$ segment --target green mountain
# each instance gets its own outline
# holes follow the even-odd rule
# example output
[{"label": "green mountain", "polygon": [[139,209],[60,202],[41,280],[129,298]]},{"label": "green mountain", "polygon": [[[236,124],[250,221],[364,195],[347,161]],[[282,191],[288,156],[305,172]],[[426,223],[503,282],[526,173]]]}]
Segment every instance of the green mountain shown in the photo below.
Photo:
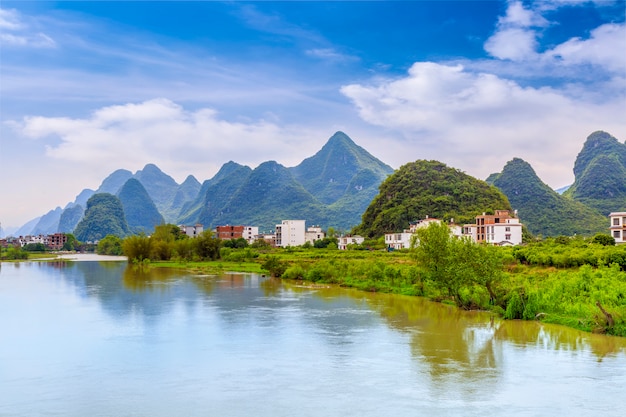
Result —
[{"label": "green mountain", "polygon": [[314,224],[328,224],[329,219],[326,207],[316,199],[294,178],[289,169],[272,160],[263,163],[251,172],[247,179],[237,190],[223,207],[219,214],[209,223],[213,226],[223,224],[243,224],[258,225],[261,230],[272,229],[284,219],[305,219],[309,225]]},{"label": "green mountain", "polygon": [[178,216],[179,208],[173,206],[175,196],[179,187],[175,180],[170,176],[164,173],[154,164],[147,164],[143,169],[136,172],[134,178],[140,181],[148,193],[161,214],[163,215],[167,222],[174,222]]},{"label": "green mountain", "polygon": [[215,176],[209,180],[206,180],[202,185],[195,200],[184,206],[181,213],[183,213],[179,219],[179,223],[186,224],[194,224],[199,223],[203,224],[205,228],[213,227],[224,223],[215,223],[217,217],[221,216],[224,212],[229,210],[231,198],[244,184],[252,172],[251,168],[230,161],[224,164]]},{"label": "green mountain", "polygon": [[597,131],[588,136],[583,148],[577,157],[574,167],[575,183],[563,194],[566,196],[596,209],[606,216],[611,212],[618,211],[626,211],[626,143],[621,143],[607,132]]},{"label": "green mountain", "polygon": [[569,198],[562,196],[540,180],[531,166],[520,158],[515,158],[506,164],[501,173],[492,175],[486,180],[495,186],[505,194],[514,208],[518,211],[518,215],[521,221],[532,235],[555,236],[561,235],[570,236],[575,234],[590,235],[600,232],[606,233],[608,224],[606,218],[595,210]]},{"label": "green mountain", "polygon": [[189,175],[181,185],[178,188],[174,196],[171,207],[173,211],[178,211],[178,215],[180,215],[182,208],[187,204],[193,201],[197,197],[199,192],[201,188],[201,184],[193,175]]},{"label": "green mountain", "polygon": [[437,161],[418,160],[404,165],[382,183],[379,188],[380,191],[363,214],[361,223],[353,232],[369,237],[377,237],[386,233],[400,231],[409,227],[409,223],[422,219],[427,216],[447,220],[453,220],[457,223],[473,223],[476,215],[492,210],[512,210],[508,200],[497,188]]},{"label": "green mountain", "polygon": [[[304,160],[297,166],[290,169],[295,179],[299,181],[309,193],[324,204],[333,204],[343,197],[348,193],[356,191],[366,194],[373,186],[374,194],[370,196],[370,201],[376,193],[378,184],[393,173],[393,169],[374,157],[361,147],[357,145],[343,132],[336,132],[321,149],[313,156]],[[379,180],[370,181],[372,176]]]},{"label": "green mountain", "polygon": [[136,178],[130,178],[122,187],[117,195],[123,207],[124,213],[128,226],[133,234],[143,232],[148,234],[152,233],[157,225],[164,223],[164,218],[159,212],[156,206],[141,183]]},{"label": "green mountain", "polygon": [[72,233],[82,218],[84,214],[84,207],[79,204],[71,204],[66,207],[63,211],[60,217],[58,225],[58,232],[65,233]]},{"label": "green mountain", "polygon": [[107,193],[115,195],[128,179],[132,178],[133,174],[129,171],[124,169],[118,169],[104,179],[100,186],[92,195],[96,193]]},{"label": "green mountain", "polygon": [[126,221],[122,204],[119,198],[109,193],[96,193],[88,200],[84,216],[74,230],[74,234],[77,239],[82,242],[96,241],[101,239],[110,234],[120,237],[124,237],[130,233],[128,225]]}]

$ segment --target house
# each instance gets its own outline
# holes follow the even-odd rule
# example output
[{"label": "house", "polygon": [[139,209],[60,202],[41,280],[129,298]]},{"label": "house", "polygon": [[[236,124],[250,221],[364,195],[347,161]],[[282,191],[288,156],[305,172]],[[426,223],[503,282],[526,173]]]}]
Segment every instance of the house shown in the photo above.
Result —
[{"label": "house", "polygon": [[343,236],[339,237],[337,243],[338,249],[342,250],[346,250],[348,245],[360,245],[365,241],[364,237],[358,235],[354,235],[354,236],[349,235],[347,236]]},{"label": "house", "polygon": [[609,214],[610,222],[610,234],[615,240],[615,244],[622,244],[626,243],[626,212],[612,212]]},{"label": "house", "polygon": [[305,242],[310,242],[308,243],[314,244],[316,240],[321,240],[325,238],[325,234],[319,226],[311,226],[306,229],[305,238]]},{"label": "house", "polygon": [[508,210],[496,210],[494,214],[484,214],[477,216],[474,224],[467,224],[463,226],[463,235],[471,237],[474,242],[481,243],[487,243],[497,245],[518,245],[522,243],[522,225],[519,220],[515,215],[512,216]]},{"label": "house", "polygon": [[427,227],[434,222],[440,222],[441,220],[434,218],[427,217],[424,219],[411,224],[409,228],[404,230],[400,233],[389,233],[385,234],[385,243],[388,249],[406,249],[410,248],[411,244],[411,240],[416,230],[420,228]]},{"label": "house", "polygon": [[234,239],[243,238],[250,244],[255,241],[256,237],[259,233],[258,227],[254,226],[242,226],[244,225],[234,226],[227,225],[223,226],[216,226],[216,234],[219,239],[226,240]]},{"label": "house", "polygon": [[63,233],[53,233],[55,234],[47,235],[46,237],[46,241],[45,245],[49,248],[53,250],[61,250],[67,241],[67,235]]},{"label": "house", "polygon": [[277,247],[300,246],[304,244],[306,239],[305,224],[305,220],[283,220],[280,225],[276,225],[275,236]]},{"label": "house", "polygon": [[203,233],[203,225],[201,224],[196,224],[193,226],[179,225],[180,230],[189,237],[194,238],[198,236]]}]

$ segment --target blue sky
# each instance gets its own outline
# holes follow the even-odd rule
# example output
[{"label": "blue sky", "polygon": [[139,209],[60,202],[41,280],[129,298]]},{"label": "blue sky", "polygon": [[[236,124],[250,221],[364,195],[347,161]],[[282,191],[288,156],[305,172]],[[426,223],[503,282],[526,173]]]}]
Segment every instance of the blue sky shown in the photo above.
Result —
[{"label": "blue sky", "polygon": [[253,167],[270,159],[291,167],[318,151],[335,131],[341,130],[374,155],[395,168],[418,159],[436,159],[483,180],[516,156],[529,162],[543,181],[556,188],[573,183],[572,165],[588,134],[603,129],[623,142],[626,138],[626,37],[624,1],[541,1],[274,2],[19,2],[3,1],[0,7],[0,163],[4,173],[0,179],[0,223],[4,229],[19,225],[56,207],[63,207],[85,188],[97,189],[102,179],[118,168],[135,171],[152,162],[180,183],[191,173],[201,182],[212,177],[222,164],[230,160]]}]

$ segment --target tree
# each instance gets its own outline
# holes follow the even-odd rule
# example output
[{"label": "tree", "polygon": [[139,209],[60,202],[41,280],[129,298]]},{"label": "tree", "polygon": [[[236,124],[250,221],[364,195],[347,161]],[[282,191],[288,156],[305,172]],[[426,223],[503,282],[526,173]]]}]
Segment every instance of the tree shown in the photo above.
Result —
[{"label": "tree", "polygon": [[73,234],[69,233],[65,233],[67,239],[62,248],[62,250],[69,251],[77,250],[77,249],[80,245],[80,243]]},{"label": "tree", "polygon": [[502,279],[502,256],[496,247],[478,244],[466,237],[460,238],[453,236],[448,226],[443,222],[433,222],[428,227],[418,229],[414,240],[413,253],[415,258],[425,271],[429,280],[437,287],[453,299],[457,305],[464,306],[467,301],[462,298],[462,291],[477,285],[485,288],[489,294],[491,303],[495,303],[498,297],[496,288]]},{"label": "tree", "polygon": [[598,233],[594,237],[593,236],[592,243],[602,244],[600,245],[607,246],[615,246],[615,239],[611,236],[607,234]]},{"label": "tree", "polygon": [[111,255],[118,256],[123,254],[122,246],[122,241],[119,237],[112,235],[108,235],[101,239],[97,245],[96,252],[101,255]]},{"label": "tree", "polygon": [[203,259],[215,260],[219,258],[220,254],[221,240],[213,236],[213,233],[209,230],[204,231],[204,232],[194,239],[196,244],[196,251],[199,257]]},{"label": "tree", "polygon": [[133,261],[137,261],[141,262],[145,259],[150,259],[151,245],[151,239],[143,234],[126,237],[122,242],[122,246],[123,254],[128,257],[129,260]]}]

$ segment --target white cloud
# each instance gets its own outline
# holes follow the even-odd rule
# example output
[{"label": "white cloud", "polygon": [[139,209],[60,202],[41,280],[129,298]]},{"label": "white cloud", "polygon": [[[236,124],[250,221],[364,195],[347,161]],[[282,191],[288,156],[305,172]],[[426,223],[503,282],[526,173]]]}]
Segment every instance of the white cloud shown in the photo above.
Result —
[{"label": "white cloud", "polygon": [[33,33],[29,25],[24,22],[22,17],[19,12],[13,9],[0,9],[0,41],[5,46],[29,47],[40,48],[48,48],[55,47],[56,43],[51,37],[42,32]]},{"label": "white cloud", "polygon": [[605,24],[591,31],[589,39],[582,39],[578,37],[569,40],[544,53],[545,57],[558,59],[559,62],[564,65],[582,65],[587,64],[598,65],[618,74],[626,75],[626,24]]},{"label": "white cloud", "polygon": [[624,96],[607,97],[601,104],[568,97],[557,89],[522,87],[517,83],[491,74],[468,72],[461,66],[449,66],[428,62],[414,64],[406,77],[383,81],[373,85],[352,84],[342,87],[342,93],[351,99],[358,109],[361,118],[371,124],[402,132],[409,145],[424,157],[438,159],[478,177],[483,178],[513,157],[521,157],[533,165],[543,180],[556,186],[566,184],[572,179],[571,174],[562,170],[563,166],[572,166],[586,136],[596,130],[606,130],[618,137],[626,134],[626,123],[623,119]]},{"label": "white cloud", "polygon": [[210,178],[221,165],[229,160],[253,166],[268,160],[275,160],[288,166],[301,162],[309,148],[308,143],[314,144],[320,137],[309,130],[297,127],[283,127],[261,120],[244,123],[221,120],[215,110],[206,108],[190,111],[167,99],[155,99],[149,101],[104,107],[92,113],[90,117],[82,119],[45,117],[27,117],[20,123],[13,123],[14,128],[23,135],[32,139],[48,140],[46,153],[49,157],[89,167],[105,165],[109,172],[119,168],[137,169],[148,163],[155,163],[166,172],[183,178],[190,173],[198,174],[200,180]]},{"label": "white cloud", "polygon": [[484,46],[485,51],[495,58],[502,59],[509,59],[515,61],[519,61],[531,58],[536,55],[536,50],[537,44],[535,31],[522,28],[508,28],[497,32],[487,40]]}]

